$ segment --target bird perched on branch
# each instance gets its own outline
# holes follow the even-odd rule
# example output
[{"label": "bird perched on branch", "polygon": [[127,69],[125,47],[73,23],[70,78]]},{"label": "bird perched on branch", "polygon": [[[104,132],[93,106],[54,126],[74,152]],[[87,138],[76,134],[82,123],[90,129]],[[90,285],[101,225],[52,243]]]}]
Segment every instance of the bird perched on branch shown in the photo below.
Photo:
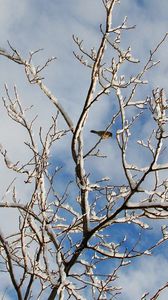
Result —
[{"label": "bird perched on branch", "polygon": [[103,139],[107,139],[111,137],[112,137],[112,133],[109,131],[100,131],[92,130],[89,132],[96,134],[102,138]]}]

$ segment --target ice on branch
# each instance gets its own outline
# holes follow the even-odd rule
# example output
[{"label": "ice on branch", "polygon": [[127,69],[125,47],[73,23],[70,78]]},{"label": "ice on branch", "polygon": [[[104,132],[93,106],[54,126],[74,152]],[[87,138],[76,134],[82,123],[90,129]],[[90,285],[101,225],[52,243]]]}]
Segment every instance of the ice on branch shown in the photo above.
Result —
[{"label": "ice on branch", "polygon": [[164,90],[162,89],[156,88],[158,89],[153,90],[152,95],[153,93],[153,97],[149,98],[150,107],[153,115],[154,120],[156,121],[159,127],[163,129],[163,125],[167,124],[168,118],[167,114],[168,104]]}]

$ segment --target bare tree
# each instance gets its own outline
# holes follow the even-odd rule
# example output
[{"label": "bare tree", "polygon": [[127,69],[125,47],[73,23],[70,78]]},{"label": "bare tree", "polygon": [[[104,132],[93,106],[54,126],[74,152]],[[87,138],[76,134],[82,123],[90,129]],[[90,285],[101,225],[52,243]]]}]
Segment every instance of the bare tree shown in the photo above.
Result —
[{"label": "bare tree", "polygon": [[[33,133],[36,117],[28,122],[27,113],[28,108],[24,108],[20,100],[17,88],[14,86],[14,97],[5,84],[6,95],[3,99],[4,106],[9,117],[23,127],[27,134],[29,141],[24,142],[30,154],[27,162],[12,162],[12,158],[8,158],[7,151],[4,144],[0,150],[7,168],[14,172],[23,176],[25,185],[31,185],[32,193],[29,199],[17,199],[14,180],[7,188],[0,205],[1,209],[14,208],[18,214],[18,228],[14,234],[5,236],[1,227],[0,234],[0,249],[2,271],[7,272],[18,299],[113,299],[123,292],[117,280],[120,269],[125,268],[138,256],[151,255],[153,250],[168,239],[167,226],[162,226],[160,239],[158,241],[151,239],[147,245],[142,244],[142,237],[149,228],[152,220],[168,219],[168,179],[167,174],[168,164],[166,155],[167,139],[167,113],[168,103],[163,89],[156,88],[151,91],[149,96],[138,99],[136,92],[148,83],[145,79],[146,73],[159,63],[154,61],[155,54],[167,37],[167,33],[150,53],[145,64],[134,76],[120,75],[123,65],[138,64],[140,60],[133,58],[130,47],[123,50],[121,46],[121,34],[136,27],[128,26],[126,17],[116,28],[112,22],[112,13],[115,6],[119,4],[119,0],[102,0],[105,13],[105,24],[100,26],[101,38],[98,49],[86,50],[81,39],[75,36],[73,38],[78,50],[74,54],[81,64],[90,69],[90,83],[77,124],[73,125],[72,118],[67,111],[61,104],[61,100],[57,99],[44,83],[43,71],[55,58],[48,59],[43,66],[34,66],[33,61],[34,56],[40,51],[30,52],[27,59],[23,58],[18,51],[9,42],[9,50],[1,49],[0,55],[23,67],[26,76],[29,83],[38,86],[55,107],[56,111],[46,135],[40,126],[38,140]],[[72,136],[71,151],[75,167],[73,181],[65,184],[64,193],[59,196],[55,182],[55,178],[64,174],[64,169],[55,168],[52,158],[52,148],[57,146],[58,141],[66,135]],[[92,158],[103,161],[108,159],[100,149],[101,143],[107,143],[111,137],[116,145],[117,156],[123,172],[120,183],[116,185],[114,178],[100,178],[91,176],[87,168],[89,161],[89,170],[95,174]],[[113,110],[108,114],[106,127],[99,131],[91,130],[99,136],[97,141],[89,150],[83,134],[90,111],[100,101],[104,101],[113,92]],[[150,115],[152,127],[151,133],[139,140],[138,128],[138,122],[145,122]],[[141,149],[141,153],[148,156],[143,166],[139,157],[130,157],[130,151],[134,151],[135,144]],[[129,223],[131,227],[132,233],[123,237],[119,230]],[[150,299],[157,299],[162,291],[168,287],[166,282]],[[61,118],[65,121],[66,129],[59,129],[58,124]],[[7,194],[8,190],[12,191],[11,200]],[[148,296],[147,292],[142,296],[144,300]],[[106,266],[111,262],[111,270]],[[108,54],[112,56],[106,60]]]}]

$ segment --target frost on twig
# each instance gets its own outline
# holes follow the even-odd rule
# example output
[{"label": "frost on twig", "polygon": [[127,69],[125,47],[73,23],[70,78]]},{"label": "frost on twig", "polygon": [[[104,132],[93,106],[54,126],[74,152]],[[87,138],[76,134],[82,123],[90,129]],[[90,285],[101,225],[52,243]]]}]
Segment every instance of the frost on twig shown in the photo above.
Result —
[{"label": "frost on twig", "polygon": [[4,56],[18,64],[23,65],[28,81],[32,84],[35,84],[39,86],[42,91],[56,107],[59,110],[68,126],[68,127],[73,133],[74,129],[74,128],[72,120],[59,101],[56,96],[55,97],[44,83],[43,84],[44,79],[41,75],[41,73],[48,65],[50,63],[54,60],[55,60],[55,56],[49,59],[45,62],[43,66],[34,66],[32,60],[35,54],[39,52],[42,49],[32,52],[32,50],[29,54],[29,58],[26,60],[22,57],[16,49],[8,42],[10,50],[12,51],[11,53],[6,50],[2,51],[0,51],[0,55]]}]

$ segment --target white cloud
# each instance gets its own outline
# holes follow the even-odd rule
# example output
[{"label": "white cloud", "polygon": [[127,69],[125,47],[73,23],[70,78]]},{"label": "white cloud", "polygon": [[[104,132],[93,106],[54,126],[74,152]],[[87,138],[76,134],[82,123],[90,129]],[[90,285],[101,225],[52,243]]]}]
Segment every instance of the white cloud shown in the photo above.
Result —
[{"label": "white cloud", "polygon": [[[119,281],[123,289],[123,293],[119,300],[125,300],[140,299],[145,292],[149,292],[149,298],[155,294],[159,288],[160,288],[167,282],[168,272],[168,264],[167,259],[159,255],[155,257],[150,257],[142,258],[138,259],[134,267],[129,270],[122,270],[119,276]],[[167,299],[168,295],[168,289],[166,289],[160,294],[159,300],[163,300]]]}]

